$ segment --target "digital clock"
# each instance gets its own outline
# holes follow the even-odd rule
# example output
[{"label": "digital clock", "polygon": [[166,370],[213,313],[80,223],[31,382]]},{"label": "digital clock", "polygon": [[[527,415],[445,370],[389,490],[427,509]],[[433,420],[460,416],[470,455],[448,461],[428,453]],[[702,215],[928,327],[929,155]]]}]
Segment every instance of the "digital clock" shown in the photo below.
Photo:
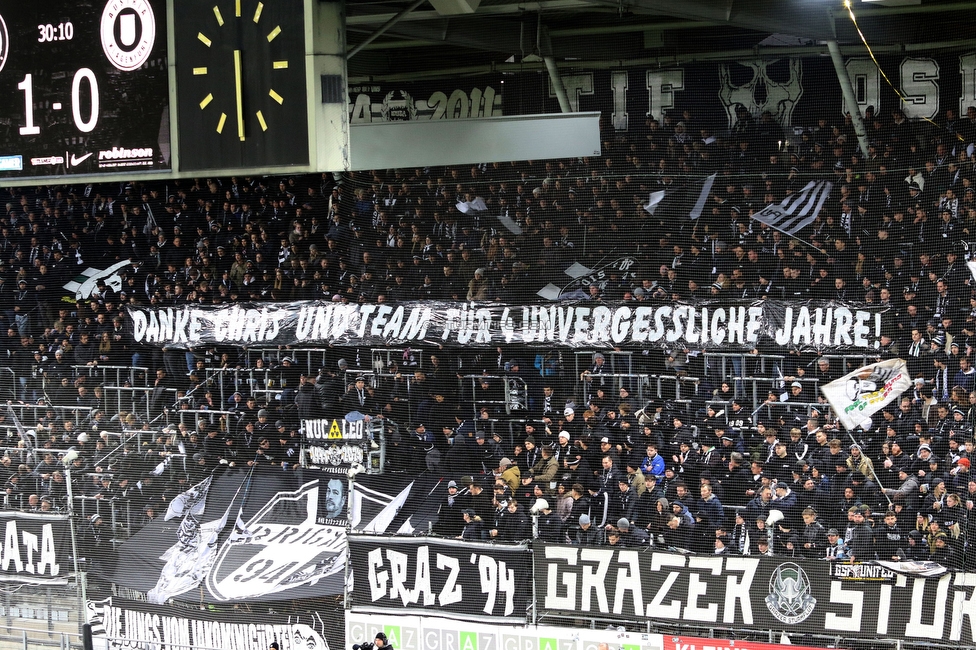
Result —
[{"label": "digital clock", "polygon": [[0,160],[13,162],[0,166],[0,178],[148,171],[170,170],[169,111],[165,0],[47,0],[31,3],[0,0]]},{"label": "digital clock", "polygon": [[39,43],[68,40],[72,40],[74,33],[74,26],[70,21],[58,23],[57,25],[47,24],[43,24],[36,26],[39,32],[38,39]]}]

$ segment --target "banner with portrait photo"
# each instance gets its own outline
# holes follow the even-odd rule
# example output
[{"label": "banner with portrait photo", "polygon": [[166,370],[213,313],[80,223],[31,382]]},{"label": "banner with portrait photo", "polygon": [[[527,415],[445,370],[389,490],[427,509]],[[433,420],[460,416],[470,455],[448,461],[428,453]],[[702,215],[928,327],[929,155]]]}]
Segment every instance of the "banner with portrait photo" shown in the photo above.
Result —
[{"label": "banner with portrait photo", "polygon": [[103,579],[136,592],[150,602],[161,604],[173,601],[242,602],[276,601],[343,594],[345,525],[320,525],[317,521],[320,485],[318,472],[264,468],[253,472],[236,468],[219,469],[204,497],[202,506],[184,508],[169,520],[159,517],[120,546],[114,556],[94,565],[93,571]]}]

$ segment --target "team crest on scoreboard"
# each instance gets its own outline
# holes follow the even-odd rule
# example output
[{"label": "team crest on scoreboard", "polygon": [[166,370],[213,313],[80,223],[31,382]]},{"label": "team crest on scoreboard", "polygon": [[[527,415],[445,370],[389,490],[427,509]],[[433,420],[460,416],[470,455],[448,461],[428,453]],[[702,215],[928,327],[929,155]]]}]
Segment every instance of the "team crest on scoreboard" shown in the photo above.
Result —
[{"label": "team crest on scoreboard", "polygon": [[765,599],[766,606],[774,617],[778,620],[791,625],[801,623],[809,617],[815,608],[817,601],[813,595],[810,581],[806,573],[799,565],[792,563],[786,563],[780,565],[772,574],[769,585],[769,594]]},{"label": "team crest on scoreboard", "polygon": [[131,71],[137,69],[146,63],[152,53],[156,29],[154,12],[148,0],[108,0],[102,14],[100,26],[100,37],[104,53],[113,66],[122,71]]}]

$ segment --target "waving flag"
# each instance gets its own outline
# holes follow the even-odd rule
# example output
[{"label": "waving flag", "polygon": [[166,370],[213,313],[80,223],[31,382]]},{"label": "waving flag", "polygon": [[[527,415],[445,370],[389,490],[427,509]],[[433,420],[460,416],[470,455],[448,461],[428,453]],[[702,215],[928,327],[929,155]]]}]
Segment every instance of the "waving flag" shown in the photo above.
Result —
[{"label": "waving flag", "polygon": [[682,217],[694,220],[699,218],[703,213],[717,175],[716,173],[702,179],[690,182],[672,190],[660,190],[650,194],[648,203],[642,207],[650,214],[671,217]]},{"label": "waving flag", "polygon": [[891,359],[865,366],[821,387],[821,391],[835,412],[839,421],[850,431],[859,426],[869,427],[871,415],[881,410],[896,399],[913,384],[905,361],[901,359]]},{"label": "waving flag", "polygon": [[773,228],[791,236],[796,237],[803,229],[812,224],[820,212],[832,188],[832,183],[825,181],[815,182],[811,181],[798,192],[786,197],[780,204],[772,204],[753,215],[753,218]]}]

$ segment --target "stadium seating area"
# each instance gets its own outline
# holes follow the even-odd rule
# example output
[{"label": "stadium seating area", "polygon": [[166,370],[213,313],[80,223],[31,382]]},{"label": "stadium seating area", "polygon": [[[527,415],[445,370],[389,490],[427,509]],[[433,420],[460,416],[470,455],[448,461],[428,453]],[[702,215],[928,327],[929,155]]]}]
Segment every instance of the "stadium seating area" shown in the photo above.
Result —
[{"label": "stadium seating area", "polygon": [[[768,121],[744,117],[722,138],[696,128],[693,113],[653,120],[628,139],[608,137],[602,158],[350,173],[340,177],[237,178],[8,189],[0,233],[0,314],[6,324],[0,385],[10,406],[0,419],[7,436],[3,467],[7,507],[41,511],[65,509],[68,490],[59,457],[74,448],[70,478],[87,545],[109,547],[165,511],[167,501],[223,464],[268,464],[288,471],[299,465],[301,420],[357,412],[388,420],[386,471],[407,472],[425,468],[459,485],[444,504],[435,533],[472,539],[516,540],[531,535],[530,508],[540,515],[539,535],[551,541],[668,545],[705,553],[771,553],[812,557],[930,559],[955,567],[969,566],[976,482],[969,477],[976,419],[976,374],[972,367],[976,298],[967,262],[976,224],[975,108],[967,119],[940,125],[906,121],[898,111],[878,118],[869,155],[859,154],[849,123],[824,119],[787,150]],[[243,348],[215,345],[188,351],[137,345],[124,307],[318,299],[363,302],[445,299],[534,303],[554,283],[563,297],[651,303],[713,297],[798,300],[817,298],[887,307],[883,345],[874,357],[773,348],[740,353],[684,349],[555,350],[518,347],[479,349]],[[914,386],[869,426],[848,434],[824,403],[818,387],[870,361],[900,357],[908,362]],[[834,189],[813,225],[794,239],[749,218],[751,214],[798,191],[809,180],[832,180]],[[650,192],[688,187],[718,172],[703,217],[692,222],[677,207],[646,211]],[[88,269],[103,269],[129,262],[81,298],[64,286]],[[573,263],[601,271],[575,279],[565,272]]]}]

